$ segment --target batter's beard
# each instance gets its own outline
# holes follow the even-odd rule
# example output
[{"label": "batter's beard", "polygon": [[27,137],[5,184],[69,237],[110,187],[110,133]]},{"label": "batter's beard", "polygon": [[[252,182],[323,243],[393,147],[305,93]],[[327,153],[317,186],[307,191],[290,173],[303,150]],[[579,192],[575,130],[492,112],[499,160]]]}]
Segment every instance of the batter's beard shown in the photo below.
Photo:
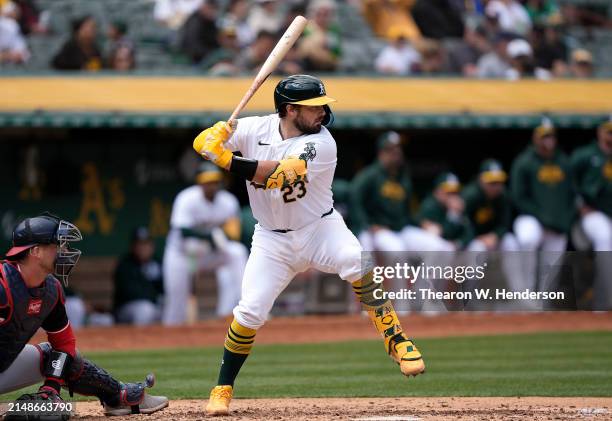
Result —
[{"label": "batter's beard", "polygon": [[303,120],[302,122],[301,116],[298,115],[294,122],[295,127],[301,132],[304,134],[316,134],[320,132],[321,130],[321,125],[320,123],[316,123],[312,125],[307,125]]}]

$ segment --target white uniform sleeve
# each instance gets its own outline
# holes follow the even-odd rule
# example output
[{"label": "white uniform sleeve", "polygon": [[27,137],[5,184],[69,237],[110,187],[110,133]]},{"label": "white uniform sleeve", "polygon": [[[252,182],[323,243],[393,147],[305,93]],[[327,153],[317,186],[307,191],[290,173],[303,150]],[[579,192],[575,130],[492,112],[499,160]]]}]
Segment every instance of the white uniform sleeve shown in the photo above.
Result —
[{"label": "white uniform sleeve", "polygon": [[251,118],[246,118],[238,119],[238,124],[236,130],[232,135],[230,139],[226,143],[226,148],[233,152],[240,151],[245,158],[247,153],[245,146],[248,139],[250,128],[252,124]]},{"label": "white uniform sleeve", "polygon": [[307,164],[307,176],[310,181],[315,178],[320,174],[334,169],[337,161],[337,150],[335,142],[330,138],[322,136],[309,139],[302,145],[301,150],[292,151],[292,155],[296,155],[300,158],[305,160]]},{"label": "white uniform sleeve", "polygon": [[181,192],[177,197],[174,202],[172,210],[171,219],[171,227],[176,228],[193,228],[196,224],[193,213],[191,210],[191,204],[192,202],[186,192]]}]

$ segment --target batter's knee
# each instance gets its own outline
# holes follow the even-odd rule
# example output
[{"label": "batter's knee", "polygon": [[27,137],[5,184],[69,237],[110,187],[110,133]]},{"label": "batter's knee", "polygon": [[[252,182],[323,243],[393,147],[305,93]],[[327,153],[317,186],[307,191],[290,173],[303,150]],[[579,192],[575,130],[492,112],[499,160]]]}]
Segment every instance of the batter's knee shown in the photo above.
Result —
[{"label": "batter's knee", "polygon": [[249,305],[246,304],[241,301],[234,309],[233,312],[234,317],[239,324],[245,327],[252,329],[258,329],[264,325],[268,315],[269,311],[265,311],[261,306]]},{"label": "batter's knee", "polygon": [[342,249],[337,252],[337,258],[339,263],[338,274],[342,279],[352,283],[362,278],[366,274],[373,270],[373,259],[370,252],[364,252],[360,246],[350,246]]}]

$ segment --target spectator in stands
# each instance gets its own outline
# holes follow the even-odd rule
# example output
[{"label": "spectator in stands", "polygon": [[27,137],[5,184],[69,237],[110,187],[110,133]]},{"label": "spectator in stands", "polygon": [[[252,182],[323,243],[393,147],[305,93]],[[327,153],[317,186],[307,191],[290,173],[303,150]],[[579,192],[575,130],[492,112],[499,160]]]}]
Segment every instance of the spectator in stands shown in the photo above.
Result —
[{"label": "spectator in stands", "polygon": [[375,68],[377,72],[385,74],[396,75],[407,75],[413,73],[420,60],[420,55],[397,26],[389,29],[389,34],[388,39],[392,40],[386,45],[375,60]]},{"label": "spectator in stands", "polygon": [[461,11],[456,2],[452,0],[417,0],[412,10],[413,17],[421,33],[424,37],[441,40],[447,38],[462,38],[464,31],[463,21]]},{"label": "spectator in stands", "polygon": [[271,33],[277,33],[281,28],[283,21],[283,17],[279,7],[279,1],[275,0],[255,0],[253,6],[250,11],[249,16],[247,20],[253,34],[257,34],[263,31]]},{"label": "spectator in stands", "polygon": [[259,69],[269,55],[276,44],[276,38],[274,34],[270,32],[263,31],[263,32],[258,33],[252,45],[241,52],[243,53],[236,58],[236,65],[241,72],[252,72]]},{"label": "spectator in stands", "polygon": [[562,17],[561,12],[555,0],[526,0],[525,7],[529,15],[531,20],[534,25],[558,25],[562,23]]},{"label": "spectator in stands", "polygon": [[515,33],[521,36],[526,36],[531,29],[532,24],[528,13],[524,6],[517,0],[490,0],[486,7],[486,14],[490,17],[497,19],[501,30]]},{"label": "spectator in stands", "polygon": [[226,28],[231,27],[235,28],[237,43],[240,48],[245,48],[253,42],[256,34],[248,23],[247,19],[249,15],[250,5],[248,0],[231,0],[228,6],[227,11],[222,18],[221,28]]},{"label": "spectator in stands", "polygon": [[607,14],[600,9],[598,11],[596,7],[589,7],[589,4],[578,5],[567,2],[562,7],[562,21],[568,26],[599,27],[604,27],[608,28],[612,26],[612,20],[609,19]]},{"label": "spectator in stands", "polygon": [[33,0],[12,0],[17,6],[19,10],[18,22],[22,33],[26,36],[33,34],[46,34],[48,30],[47,23],[49,15],[49,11],[44,11],[40,13],[38,8]]},{"label": "spectator in stands", "polygon": [[571,56],[570,75],[576,78],[590,78],[594,76],[594,72],[593,59],[592,54],[588,50],[582,49],[578,49],[573,51]]},{"label": "spectator in stands", "polygon": [[274,47],[277,41],[274,33],[263,31],[258,33],[256,38],[252,45],[243,51],[242,54],[237,57],[236,61],[236,65],[241,72],[253,72],[259,69],[260,67],[265,61]]},{"label": "spectator in stands", "polygon": [[478,74],[478,68],[477,63],[480,58],[491,51],[491,47],[484,27],[480,26],[473,29],[466,25],[463,40],[455,43],[447,43],[449,72],[453,74],[459,74],[468,77],[476,77]]},{"label": "spectator in stands", "polygon": [[507,44],[507,55],[510,59],[511,68],[506,73],[506,79],[511,80],[516,80],[524,78],[534,78],[542,80],[547,80],[552,77],[551,73],[545,69],[535,66],[532,49],[529,43],[522,39],[516,39]]},{"label": "spectator in stands", "polygon": [[439,174],[434,183],[434,189],[430,196],[423,200],[418,217],[421,228],[430,233],[438,236],[453,245],[454,248],[458,250],[466,247],[474,237],[473,229],[469,220],[464,213],[465,207],[465,203],[460,195],[461,185],[457,176],[449,172]]},{"label": "spectator in stands", "polygon": [[[519,216],[514,220],[513,229],[523,253],[522,273],[515,276],[515,287],[520,290],[537,288],[536,280],[547,281],[549,284],[540,285],[540,290],[547,290],[552,287],[550,283],[557,273],[552,266],[566,249],[567,243],[567,234],[574,216],[575,197],[570,162],[567,156],[557,148],[556,132],[550,120],[544,119],[540,125],[533,130],[532,144],[516,157],[512,166],[510,188],[512,200]],[[541,254],[539,271],[536,267],[539,249],[545,253]],[[548,276],[543,277],[548,270]]]},{"label": "spectator in stands", "polygon": [[509,58],[507,54],[507,46],[514,36],[512,34],[505,32],[497,33],[493,42],[494,48],[492,51],[484,55],[478,60],[477,67],[477,76],[480,78],[505,78],[510,68]]},{"label": "spectator in stands", "polygon": [[112,51],[111,55],[108,60],[109,60],[109,69],[121,72],[126,72],[135,69],[136,65],[135,58],[133,50],[125,45],[120,45],[119,47]]},{"label": "spectator in stands", "polygon": [[416,46],[421,58],[416,68],[416,72],[423,75],[434,75],[447,74],[449,73],[447,53],[445,48],[439,41],[431,39],[423,39],[418,42]]},{"label": "spectator in stands", "polygon": [[216,0],[203,0],[197,10],[191,14],[181,29],[180,42],[180,50],[189,57],[194,64],[202,61],[206,56],[219,47],[218,38],[218,31],[216,23],[218,15],[218,6]]},{"label": "spectator in stands", "polygon": [[18,9],[16,5],[10,1],[3,4],[0,8],[0,64],[5,63],[19,64],[27,61],[30,56],[26,41],[20,29],[17,21]]},{"label": "spectator in stands", "polygon": [[193,13],[200,7],[202,0],[156,0],[154,11],[154,19],[167,27],[174,30],[178,30]]},{"label": "spectator in stands", "polygon": [[148,229],[144,227],[139,227],[133,233],[131,240],[129,253],[120,258],[114,274],[114,293],[113,306],[116,319],[118,323],[125,323],[139,325],[147,325],[159,321],[161,316],[161,299],[163,292],[162,265],[155,256],[155,244],[149,233]]},{"label": "spectator in stands", "polygon": [[393,42],[395,38],[389,38],[389,34],[395,34],[400,33],[407,39],[413,42],[421,38],[420,32],[411,15],[410,10],[415,0],[364,0],[362,4],[362,13],[377,36],[388,39]]},{"label": "spectator in stands", "polygon": [[52,67],[57,70],[76,70],[97,71],[102,68],[102,56],[99,48],[96,42],[96,35],[97,27],[96,22],[92,16],[85,16],[73,22],[72,29],[72,35],[63,45],[60,50],[53,58],[51,62]]},{"label": "spectator in stands", "polygon": [[220,47],[208,55],[199,65],[211,75],[224,76],[230,76],[240,74],[240,69],[236,66],[235,62],[237,58],[241,53],[241,49],[238,42],[236,27],[229,21],[224,21],[226,26],[222,26],[219,31],[218,40]]},{"label": "spectator in stands", "polygon": [[110,42],[109,53],[107,57],[107,67],[114,70],[123,71],[133,70],[136,66],[135,57],[135,45],[127,36],[128,27],[126,23],[122,21],[115,21],[110,24],[107,32],[107,36]]},{"label": "spectator in stands", "polygon": [[[596,141],[575,150],[571,158],[574,177],[580,199],[580,205],[579,210],[581,227],[590,241],[595,252],[612,252],[612,116],[598,127]],[[598,310],[606,310],[612,306],[612,283],[609,278],[612,271],[612,260],[607,253],[596,253],[595,260],[595,279],[593,287],[593,309]]]},{"label": "spectator in stands", "polygon": [[536,25],[532,33],[532,44],[534,49],[535,65],[548,71],[553,75],[557,77],[565,76],[568,72],[568,67],[567,63],[568,53],[567,48],[562,38],[561,32],[559,26],[548,26],[544,27]]},{"label": "spectator in stands", "polygon": [[335,18],[336,5],[334,0],[313,0],[309,5],[308,10],[309,22],[305,30],[299,45],[299,51],[304,60],[305,70],[310,71],[335,71],[338,67],[341,55],[341,36],[339,26],[334,22]]}]

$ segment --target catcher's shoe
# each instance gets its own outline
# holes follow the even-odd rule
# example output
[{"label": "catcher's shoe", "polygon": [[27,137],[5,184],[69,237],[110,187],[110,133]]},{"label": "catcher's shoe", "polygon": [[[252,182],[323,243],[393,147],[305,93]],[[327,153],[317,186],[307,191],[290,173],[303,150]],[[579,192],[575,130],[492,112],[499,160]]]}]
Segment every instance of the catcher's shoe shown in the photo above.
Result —
[{"label": "catcher's shoe", "polygon": [[211,390],[209,401],[206,407],[206,411],[208,415],[216,416],[227,415],[229,414],[229,407],[233,394],[233,390],[232,386],[228,385],[222,385],[220,386],[216,386]]},{"label": "catcher's shoe", "polygon": [[393,360],[400,365],[401,372],[406,376],[417,376],[417,375],[425,372],[425,365],[421,354],[412,341],[400,333],[389,339],[388,346],[388,353]]},{"label": "catcher's shoe", "polygon": [[167,397],[163,396],[155,396],[144,393],[141,402],[134,405],[125,404],[114,407],[104,403],[104,412],[106,416],[119,416],[142,413],[143,414],[151,414],[169,406],[169,401]]},{"label": "catcher's shoe", "polygon": [[[26,410],[26,411],[15,410],[7,412],[4,416],[3,420],[8,421],[65,421],[70,419],[71,412],[58,412],[53,409],[55,405],[65,403],[55,389],[47,386],[42,386],[37,393],[25,394],[19,397],[14,404],[25,405],[32,404],[41,406],[46,409],[34,412]],[[45,405],[52,405],[46,408]]]},{"label": "catcher's shoe", "polygon": [[156,396],[150,395],[145,392],[145,388],[152,388],[155,383],[155,376],[151,373],[146,376],[144,382],[121,384],[121,389],[120,394],[109,401],[103,403],[105,416],[118,416],[142,413],[143,414],[151,414],[167,407],[169,403],[168,398],[164,396]]}]

